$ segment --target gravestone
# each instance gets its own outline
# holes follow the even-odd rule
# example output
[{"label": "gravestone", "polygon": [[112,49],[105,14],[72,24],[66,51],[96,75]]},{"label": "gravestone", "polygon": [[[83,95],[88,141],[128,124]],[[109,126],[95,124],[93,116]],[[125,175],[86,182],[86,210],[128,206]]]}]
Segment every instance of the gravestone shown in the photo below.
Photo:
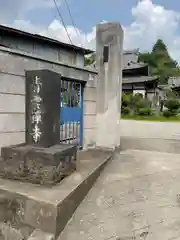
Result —
[{"label": "gravestone", "polygon": [[38,70],[36,71],[27,71],[26,76],[26,143],[20,144],[13,146],[3,147],[1,150],[2,161],[0,161],[0,176],[5,178],[14,179],[31,182],[31,183],[46,184],[54,184],[62,180],[66,176],[76,169],[76,156],[77,150],[75,145],[60,144],[60,106],[61,76],[54,72],[47,70]]}]

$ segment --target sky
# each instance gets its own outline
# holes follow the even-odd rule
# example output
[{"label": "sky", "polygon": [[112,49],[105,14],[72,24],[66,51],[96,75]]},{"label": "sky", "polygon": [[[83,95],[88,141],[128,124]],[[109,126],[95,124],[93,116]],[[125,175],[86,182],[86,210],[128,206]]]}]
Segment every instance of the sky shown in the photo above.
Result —
[{"label": "sky", "polygon": [[[177,60],[180,64],[180,1],[176,0],[108,0],[67,0],[76,28],[73,26],[66,4],[65,0],[56,0],[65,22],[66,23],[69,34],[74,45],[82,45],[86,48],[95,49],[95,42],[96,24],[101,23],[104,21],[119,21],[124,31],[124,49],[129,50],[137,48],[141,51],[150,51],[158,38],[162,39],[168,47],[169,52],[173,58]],[[66,33],[60,20],[60,18],[54,4],[53,0],[0,0],[0,24],[6,25],[26,31],[40,34],[66,42],[69,41]]]}]

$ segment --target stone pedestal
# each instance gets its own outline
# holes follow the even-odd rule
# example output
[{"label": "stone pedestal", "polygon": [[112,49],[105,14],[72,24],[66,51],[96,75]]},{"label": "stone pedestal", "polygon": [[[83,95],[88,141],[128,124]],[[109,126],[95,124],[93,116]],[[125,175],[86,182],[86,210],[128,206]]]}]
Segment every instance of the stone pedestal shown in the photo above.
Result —
[{"label": "stone pedestal", "polygon": [[76,169],[76,146],[63,144],[54,145],[50,147],[46,148],[34,146],[35,145],[20,144],[20,145],[5,147],[1,149],[1,155],[4,161],[0,161],[0,176],[4,178],[19,180],[26,182],[29,182],[37,184],[48,185],[52,185],[57,183],[61,181],[65,177],[69,175]]},{"label": "stone pedestal", "polygon": [[121,103],[122,79],[122,72],[123,36],[123,31],[119,23],[107,23],[103,24],[97,25],[96,40],[96,62],[98,71],[97,90],[97,102],[96,133],[96,146],[98,147],[109,148],[114,149],[120,145],[120,125]]},{"label": "stone pedestal", "polygon": [[1,150],[2,161],[0,161],[0,176],[5,178],[14,179],[31,182],[31,183],[46,184],[54,184],[56,183],[76,169],[76,153],[77,151],[76,146],[60,144],[60,105],[61,77],[59,74],[46,70],[40,70],[36,71],[30,71],[26,72],[26,143],[14,146],[4,147]]}]

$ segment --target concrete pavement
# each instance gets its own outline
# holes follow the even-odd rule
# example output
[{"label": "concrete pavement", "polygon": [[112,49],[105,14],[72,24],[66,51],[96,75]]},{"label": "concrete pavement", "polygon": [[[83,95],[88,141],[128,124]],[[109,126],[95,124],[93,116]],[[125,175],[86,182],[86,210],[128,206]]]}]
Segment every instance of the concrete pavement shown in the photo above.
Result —
[{"label": "concrete pavement", "polygon": [[73,217],[59,238],[59,240],[128,240],[134,239],[139,240],[168,240],[172,239],[176,240],[180,239],[180,154],[175,154],[154,152],[134,150],[127,150],[122,152],[108,165],[87,196],[76,211]]}]

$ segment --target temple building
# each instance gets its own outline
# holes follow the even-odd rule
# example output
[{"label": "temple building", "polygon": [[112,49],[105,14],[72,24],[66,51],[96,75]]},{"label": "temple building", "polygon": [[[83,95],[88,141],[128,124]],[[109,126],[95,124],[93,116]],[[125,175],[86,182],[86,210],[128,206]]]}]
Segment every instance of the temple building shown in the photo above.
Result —
[{"label": "temple building", "polygon": [[[149,72],[149,68],[148,64],[144,63],[138,61],[138,56],[139,52],[137,49],[129,51],[124,51],[123,54],[123,74],[122,91],[125,93],[140,93],[145,97],[152,101],[159,95],[159,91],[161,91],[158,86],[158,77],[154,76],[150,76]],[[86,57],[87,66],[91,68],[96,68],[95,53],[93,53]]]},{"label": "temple building", "polygon": [[122,91],[125,93],[140,93],[145,97],[152,101],[157,94],[158,90],[157,85],[158,87],[158,77],[149,75],[149,68],[148,64],[144,63],[138,62],[138,50],[134,50],[130,51],[124,51],[123,56],[123,78]]}]

